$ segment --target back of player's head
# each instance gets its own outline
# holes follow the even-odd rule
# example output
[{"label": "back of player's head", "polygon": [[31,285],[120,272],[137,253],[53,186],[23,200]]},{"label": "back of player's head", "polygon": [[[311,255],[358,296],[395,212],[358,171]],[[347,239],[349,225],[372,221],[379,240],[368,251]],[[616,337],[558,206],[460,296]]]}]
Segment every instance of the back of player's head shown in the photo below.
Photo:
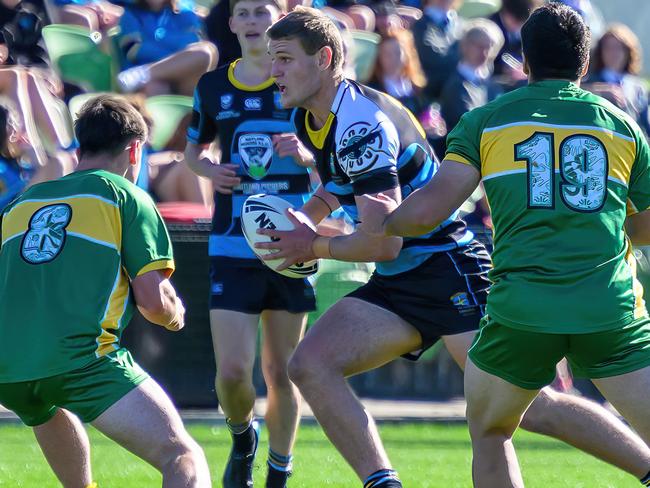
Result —
[{"label": "back of player's head", "polygon": [[116,155],[123,151],[130,142],[136,139],[144,142],[147,137],[147,128],[144,119],[130,103],[122,97],[111,95],[101,95],[86,102],[81,109],[75,124],[75,132],[79,145],[80,155],[93,154],[101,154]]},{"label": "back of player's head", "polygon": [[533,80],[552,79],[563,79],[576,80],[581,77],[589,61],[589,52],[591,35],[589,29],[579,14],[569,7],[558,3],[549,3],[534,11],[521,30],[523,51]]},{"label": "back of player's head", "polygon": [[[288,8],[287,4],[287,0],[253,0],[262,3],[262,2],[270,4],[274,6],[281,12],[287,12]],[[229,0],[230,11],[230,15],[232,16],[235,6],[239,3],[247,0]]]},{"label": "back of player's head", "polygon": [[270,40],[291,39],[297,39],[304,50],[310,56],[315,54],[324,47],[329,47],[332,52],[331,67],[335,74],[342,76],[343,58],[343,48],[341,34],[333,21],[319,10],[307,7],[299,6],[272,25],[266,32]]}]

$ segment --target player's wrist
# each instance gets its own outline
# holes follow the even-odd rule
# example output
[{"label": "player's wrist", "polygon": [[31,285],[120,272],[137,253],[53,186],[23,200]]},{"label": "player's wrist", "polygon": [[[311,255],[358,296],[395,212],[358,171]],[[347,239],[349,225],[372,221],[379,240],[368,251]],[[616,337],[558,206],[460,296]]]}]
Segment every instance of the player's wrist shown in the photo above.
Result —
[{"label": "player's wrist", "polygon": [[330,246],[332,238],[318,235],[317,234],[312,243],[312,252],[315,257],[319,258],[332,259],[331,250],[331,246]]}]

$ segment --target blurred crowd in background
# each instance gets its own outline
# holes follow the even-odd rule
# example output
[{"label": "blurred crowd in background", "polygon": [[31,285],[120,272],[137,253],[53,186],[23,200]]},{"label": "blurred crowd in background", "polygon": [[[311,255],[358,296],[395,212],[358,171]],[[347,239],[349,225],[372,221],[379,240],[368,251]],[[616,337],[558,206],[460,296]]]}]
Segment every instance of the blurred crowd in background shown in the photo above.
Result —
[{"label": "blurred crowd in background", "polygon": [[[147,170],[142,172],[138,185],[146,189],[163,208],[171,202],[187,202],[196,217],[209,217],[212,203],[210,183],[194,175],[183,162],[186,129],[190,119],[194,86],[202,74],[240,57],[238,41],[228,28],[229,1],[221,0],[0,0],[0,95],[4,98],[0,112],[0,209],[28,185],[67,174],[76,164],[73,122],[77,109],[92,95],[103,92],[125,93],[145,116],[151,131],[147,155]],[[406,105],[422,124],[439,158],[444,155],[446,134],[455,126],[462,114],[526,83],[520,41],[520,29],[531,11],[545,0],[288,0],[290,9],[299,4],[321,8],[337,22],[345,41],[346,76],[386,92]],[[649,134],[647,82],[641,77],[642,59],[639,38],[624,24],[607,24],[590,0],[560,0],[576,9],[592,28],[593,52],[589,74],[583,86],[602,96],[632,115]],[[487,206],[479,190],[465,208],[470,225],[490,226]]]}]

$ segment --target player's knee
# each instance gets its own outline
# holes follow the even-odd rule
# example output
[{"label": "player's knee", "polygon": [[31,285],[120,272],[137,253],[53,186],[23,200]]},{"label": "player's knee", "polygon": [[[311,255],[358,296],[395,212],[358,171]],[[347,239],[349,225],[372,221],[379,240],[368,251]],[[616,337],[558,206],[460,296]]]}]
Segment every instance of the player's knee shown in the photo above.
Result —
[{"label": "player's knee", "polygon": [[292,383],[289,377],[288,368],[288,363],[279,361],[268,361],[263,366],[264,377],[268,387],[280,390],[288,390],[292,388]]},{"label": "player's knee", "polygon": [[226,388],[232,387],[234,388],[247,383],[252,382],[252,371],[248,366],[240,362],[234,361],[228,361],[220,364],[217,368],[217,382]]},{"label": "player's knee", "polygon": [[302,388],[319,377],[324,370],[323,365],[317,360],[318,356],[316,354],[312,354],[307,348],[302,348],[299,346],[290,360],[288,366],[288,373],[290,380],[300,388]]},{"label": "player's knee", "polygon": [[206,457],[202,449],[188,434],[184,434],[181,438],[167,444],[160,450],[159,468],[162,472],[173,470],[177,472],[183,472],[187,478],[192,478],[201,477],[208,468]]},{"label": "player's knee", "polygon": [[562,394],[549,388],[544,388],[539,394],[523,416],[521,423],[521,427],[532,432],[544,434],[552,434],[556,429],[558,417],[555,409],[563,404]]}]

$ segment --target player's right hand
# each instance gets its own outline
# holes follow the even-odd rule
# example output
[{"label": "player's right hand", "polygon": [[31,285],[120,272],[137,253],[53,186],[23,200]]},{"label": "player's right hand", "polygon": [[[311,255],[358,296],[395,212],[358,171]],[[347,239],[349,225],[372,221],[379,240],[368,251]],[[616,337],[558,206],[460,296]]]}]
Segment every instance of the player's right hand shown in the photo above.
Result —
[{"label": "player's right hand", "polygon": [[238,165],[230,163],[221,163],[214,166],[212,170],[212,181],[214,189],[219,193],[228,195],[232,194],[232,189],[241,183],[241,179],[235,175],[238,168]]}]

